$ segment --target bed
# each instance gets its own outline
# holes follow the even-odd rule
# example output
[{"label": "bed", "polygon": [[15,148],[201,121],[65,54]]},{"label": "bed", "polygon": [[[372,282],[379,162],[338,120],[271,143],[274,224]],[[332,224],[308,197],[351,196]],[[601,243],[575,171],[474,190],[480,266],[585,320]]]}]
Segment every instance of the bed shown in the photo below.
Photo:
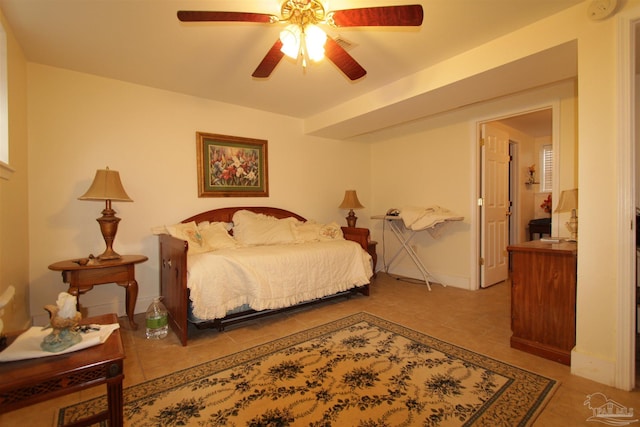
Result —
[{"label": "bed", "polygon": [[[340,227],[335,224],[318,224],[290,211],[272,207],[229,207],[204,212],[188,218],[175,225],[166,227],[168,233],[159,233],[161,295],[169,314],[169,325],[183,344],[187,345],[189,323],[199,328],[216,328],[221,331],[227,325],[338,297],[348,297],[356,294],[369,295],[369,282],[373,274],[370,256],[368,252],[369,229]],[[285,232],[276,234],[273,230],[285,230],[286,226],[293,231],[294,240],[281,238]]]}]

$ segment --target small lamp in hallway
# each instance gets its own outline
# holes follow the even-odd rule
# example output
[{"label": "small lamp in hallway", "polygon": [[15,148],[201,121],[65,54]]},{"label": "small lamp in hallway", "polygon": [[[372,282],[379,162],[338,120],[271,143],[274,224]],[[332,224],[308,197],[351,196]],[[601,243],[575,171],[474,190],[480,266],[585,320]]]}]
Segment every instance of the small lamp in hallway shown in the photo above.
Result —
[{"label": "small lamp in hallway", "polygon": [[558,205],[555,210],[556,213],[571,212],[571,217],[568,222],[565,223],[567,228],[571,234],[569,241],[577,241],[578,235],[578,219],[576,213],[578,206],[578,189],[566,190],[562,191]]}]

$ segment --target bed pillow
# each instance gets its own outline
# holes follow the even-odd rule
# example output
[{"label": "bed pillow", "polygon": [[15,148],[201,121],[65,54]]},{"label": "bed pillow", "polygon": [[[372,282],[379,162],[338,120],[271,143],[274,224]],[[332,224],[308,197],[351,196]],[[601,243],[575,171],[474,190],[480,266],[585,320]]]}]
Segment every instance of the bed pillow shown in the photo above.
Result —
[{"label": "bed pillow", "polygon": [[238,246],[237,242],[228,232],[226,224],[222,222],[207,222],[205,223],[199,223],[197,227],[202,237],[205,247],[211,251],[228,248],[234,248]]},{"label": "bed pillow", "polygon": [[296,237],[296,242],[302,243],[307,242],[343,239],[343,234],[339,225],[334,222],[327,224],[315,223],[317,222],[311,220],[306,222],[295,224],[293,227],[294,233]]},{"label": "bed pillow", "polygon": [[318,241],[320,240],[320,233],[323,225],[315,222],[316,221],[308,221],[295,224],[292,228],[295,234],[296,242],[300,243]]},{"label": "bed pillow", "polygon": [[233,221],[234,225],[233,229],[234,237],[238,243],[246,245],[267,245],[287,243],[291,243],[295,241],[295,236],[291,226],[299,221],[293,217],[280,219],[262,214],[258,214],[247,210],[239,210],[233,216]]},{"label": "bed pillow", "polygon": [[341,227],[337,223],[333,222],[328,224],[323,225],[320,230],[320,241],[329,240],[338,240],[345,239]]},{"label": "bed pillow", "polygon": [[204,221],[197,223],[197,227],[202,230],[203,229],[207,227],[211,224],[222,224],[225,228],[228,232],[229,231],[233,228],[233,223],[229,222],[218,222],[220,221],[213,222],[207,221]]},{"label": "bed pillow", "polygon": [[166,226],[167,232],[173,237],[184,240],[188,242],[188,253],[191,254],[200,253],[209,251],[195,222],[190,222],[186,223],[182,223]]}]

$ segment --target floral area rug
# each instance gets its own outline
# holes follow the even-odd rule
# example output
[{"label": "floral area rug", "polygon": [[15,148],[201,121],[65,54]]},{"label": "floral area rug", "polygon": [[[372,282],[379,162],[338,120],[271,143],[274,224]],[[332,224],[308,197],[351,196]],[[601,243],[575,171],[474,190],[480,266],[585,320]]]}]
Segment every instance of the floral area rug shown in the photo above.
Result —
[{"label": "floral area rug", "polygon": [[[556,381],[433,338],[424,334],[366,313],[359,313],[345,318],[125,389],[124,394],[124,417],[126,426],[423,426],[526,426],[531,424],[558,386]],[[105,396],[60,409],[56,422],[61,425],[103,411],[107,404]]]}]

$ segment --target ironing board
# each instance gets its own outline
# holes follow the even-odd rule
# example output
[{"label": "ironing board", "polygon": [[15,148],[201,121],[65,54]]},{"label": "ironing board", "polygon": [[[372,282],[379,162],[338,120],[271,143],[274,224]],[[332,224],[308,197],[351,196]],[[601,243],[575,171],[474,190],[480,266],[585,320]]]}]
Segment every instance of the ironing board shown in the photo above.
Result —
[{"label": "ironing board", "polygon": [[439,238],[442,227],[445,227],[453,221],[462,221],[464,217],[456,215],[449,210],[436,205],[426,207],[406,207],[399,211],[400,215],[379,215],[371,217],[374,219],[381,219],[388,222],[393,233],[399,241],[401,246],[387,264],[387,269],[394,261],[398,256],[404,250],[414,263],[422,275],[429,290],[431,290],[430,279],[434,278],[424,265],[411,246],[410,242],[417,233],[424,230],[428,231],[432,237]]},{"label": "ironing board", "polygon": [[408,254],[422,275],[429,290],[431,290],[429,278],[434,278],[424,265],[413,249],[410,245],[410,242],[419,231],[409,229],[405,227],[403,220],[400,216],[377,215],[372,217],[372,219],[379,219],[387,221],[391,230],[400,242],[401,246],[391,258],[387,264],[387,268],[392,264],[397,257],[401,254],[403,250]]}]

